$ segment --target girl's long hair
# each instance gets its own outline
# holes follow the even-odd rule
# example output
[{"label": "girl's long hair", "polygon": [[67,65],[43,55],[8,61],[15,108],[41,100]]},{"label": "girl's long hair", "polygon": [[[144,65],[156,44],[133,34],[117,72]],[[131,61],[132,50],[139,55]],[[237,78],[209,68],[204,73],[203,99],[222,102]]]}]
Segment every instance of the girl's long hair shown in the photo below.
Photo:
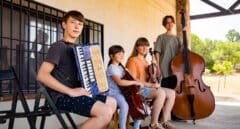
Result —
[{"label": "girl's long hair", "polygon": [[111,54],[113,57],[116,53],[123,52],[124,52],[124,50],[122,46],[118,45],[114,45],[110,47],[108,52],[110,60],[109,59],[108,66],[112,63]]},{"label": "girl's long hair", "polygon": [[134,46],[133,50],[129,58],[134,57],[138,55],[137,47],[140,46],[150,46],[148,39],[144,37],[141,37],[137,39]]}]

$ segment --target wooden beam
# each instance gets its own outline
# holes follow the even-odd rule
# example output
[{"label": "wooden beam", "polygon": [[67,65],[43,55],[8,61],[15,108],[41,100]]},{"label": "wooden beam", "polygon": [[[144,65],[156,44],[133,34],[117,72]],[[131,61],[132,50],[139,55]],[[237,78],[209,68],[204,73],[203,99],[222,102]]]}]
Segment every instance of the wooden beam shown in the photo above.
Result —
[{"label": "wooden beam", "polygon": [[227,9],[224,8],[213,2],[209,0],[200,0],[203,2],[219,10],[221,12],[214,12],[202,14],[199,14],[190,16],[190,19],[193,20],[207,18],[215,17],[224,16],[236,14],[239,14],[240,13],[240,9],[236,9],[238,10],[234,9],[237,8],[240,3],[240,0],[236,0],[236,2],[235,2]]},{"label": "wooden beam", "polygon": [[232,11],[240,4],[240,0],[238,0],[233,4],[232,5],[232,6],[228,9]]},{"label": "wooden beam", "polygon": [[207,0],[200,0],[211,6],[221,11],[222,12],[228,11],[226,9],[222,7],[211,1]]},{"label": "wooden beam", "polygon": [[215,17],[224,16],[231,15],[240,14],[240,9],[236,10],[231,11],[233,12],[222,12],[208,13],[204,14],[194,15],[190,16],[190,19],[193,20],[207,18]]},{"label": "wooden beam", "polygon": [[176,0],[176,21],[177,31],[177,35],[181,40],[182,38],[182,28],[183,30],[181,23],[181,15],[180,13],[183,9],[185,12],[185,21],[186,25],[187,39],[189,49],[190,47],[190,42],[191,38],[190,33],[190,3],[189,1],[191,0]]}]

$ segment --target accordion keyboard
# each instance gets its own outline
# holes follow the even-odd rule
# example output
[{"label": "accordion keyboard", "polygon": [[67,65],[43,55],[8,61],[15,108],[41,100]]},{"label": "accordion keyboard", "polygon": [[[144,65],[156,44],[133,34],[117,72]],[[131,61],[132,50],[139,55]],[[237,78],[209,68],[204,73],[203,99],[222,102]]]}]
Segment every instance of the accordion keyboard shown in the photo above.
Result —
[{"label": "accordion keyboard", "polygon": [[90,45],[80,45],[75,47],[74,51],[77,65],[79,76],[80,81],[81,81],[84,88],[89,92],[91,96],[94,96],[105,92],[108,91],[108,85],[107,81],[104,67],[102,59],[100,50],[98,45],[94,45],[92,44]]}]

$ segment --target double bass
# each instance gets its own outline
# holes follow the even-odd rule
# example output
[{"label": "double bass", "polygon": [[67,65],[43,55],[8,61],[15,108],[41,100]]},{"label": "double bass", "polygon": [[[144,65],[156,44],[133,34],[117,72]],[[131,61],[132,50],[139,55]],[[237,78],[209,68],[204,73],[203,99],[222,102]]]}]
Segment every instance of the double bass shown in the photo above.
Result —
[{"label": "double bass", "polygon": [[[174,106],[172,110],[172,111],[175,116],[184,120],[193,120],[194,125],[195,124],[195,120],[207,117],[212,114],[215,108],[215,100],[213,95],[210,89],[210,87],[205,84],[202,79],[202,75],[204,71],[205,67],[205,63],[203,58],[202,57],[195,53],[190,51],[187,46],[187,39],[186,30],[183,29],[182,34],[183,34],[183,52],[181,52],[177,55],[174,58],[171,63],[171,68],[173,75],[176,75],[177,79],[177,85],[175,89],[176,91],[176,97]],[[181,23],[183,28],[185,27],[185,20],[184,11],[181,11]]]}]

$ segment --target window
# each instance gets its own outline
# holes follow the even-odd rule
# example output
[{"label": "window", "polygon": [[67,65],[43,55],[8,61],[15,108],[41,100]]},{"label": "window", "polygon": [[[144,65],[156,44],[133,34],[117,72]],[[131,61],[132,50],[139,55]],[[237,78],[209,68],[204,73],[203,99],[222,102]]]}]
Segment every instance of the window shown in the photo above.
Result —
[{"label": "window", "polygon": [[[37,71],[40,65],[44,59],[51,44],[61,39],[63,35],[63,31],[61,27],[61,19],[65,12],[58,9],[47,6],[30,0],[1,0],[0,5],[0,65],[0,69],[6,69],[10,66],[14,66],[20,79],[20,83],[24,86],[23,89],[24,93],[34,93],[36,90],[36,84],[35,79],[32,74]],[[103,25],[99,23],[90,20],[86,20],[82,35],[79,38],[77,42],[79,43],[99,43],[103,54]],[[0,94],[7,94],[11,93],[12,86],[12,82],[2,82],[0,85]]]}]

